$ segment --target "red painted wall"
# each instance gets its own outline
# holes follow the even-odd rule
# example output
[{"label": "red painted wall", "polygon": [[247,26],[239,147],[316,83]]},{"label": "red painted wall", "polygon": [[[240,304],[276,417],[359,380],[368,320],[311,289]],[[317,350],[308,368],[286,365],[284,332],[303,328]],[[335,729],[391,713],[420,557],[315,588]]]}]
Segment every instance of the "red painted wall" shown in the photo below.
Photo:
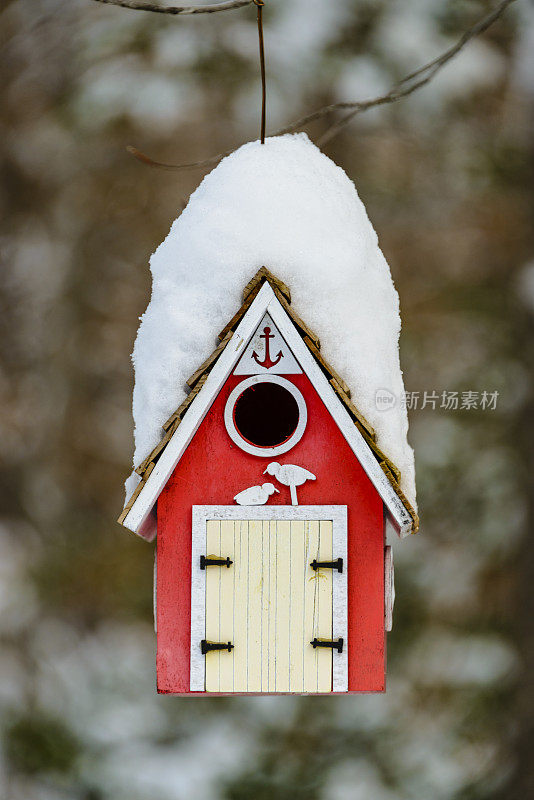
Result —
[{"label": "red painted wall", "polygon": [[224,426],[223,411],[230,392],[244,377],[231,376],[218,396],[160,496],[158,502],[157,577],[157,661],[158,691],[164,693],[189,693],[190,648],[191,506],[196,505],[234,505],[234,495],[250,486],[271,480],[281,491],[270,498],[269,504],[290,505],[289,489],[261,473],[271,460],[304,466],[317,476],[317,480],[308,482],[298,489],[299,505],[348,505],[348,627],[349,691],[383,691],[385,687],[384,574],[384,533],[382,501],[306,375],[286,376],[299,388],[306,400],[308,411],[307,429],[299,443],[289,452],[274,458],[261,458],[245,453],[231,441]]}]

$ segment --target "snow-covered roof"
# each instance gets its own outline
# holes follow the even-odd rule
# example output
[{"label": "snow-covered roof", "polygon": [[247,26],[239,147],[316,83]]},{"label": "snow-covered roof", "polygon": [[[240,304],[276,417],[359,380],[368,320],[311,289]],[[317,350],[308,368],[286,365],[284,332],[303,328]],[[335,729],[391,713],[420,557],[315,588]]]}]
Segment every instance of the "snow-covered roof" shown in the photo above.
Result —
[{"label": "snow-covered roof", "polygon": [[136,469],[140,482],[129,499],[119,519],[120,523],[144,536],[154,534],[155,528],[150,516],[157,499],[226,379],[240,357],[258,322],[267,311],[275,320],[295,354],[313,382],[322,399],[383,500],[391,518],[401,534],[417,531],[419,522],[415,511],[400,488],[401,475],[397,468],[377,446],[375,431],[350,400],[350,390],[343,380],[321,355],[319,339],[291,307],[290,289],[263,266],[246,286],[243,295],[243,305],[219,334],[220,343],[212,354],[185,382],[192,390],[185,400],[163,425],[164,435],[153,450]]},{"label": "snow-covered roof", "polygon": [[[264,144],[250,142],[226,158],[204,179],[151,259],[152,297],[140,325],[133,353],[135,376],[133,407],[135,430],[134,468],[143,462],[162,438],[162,426],[181,402],[188,402],[186,380],[213,351],[214,331],[221,329],[239,306],[242,289],[263,264],[293,291],[291,308],[307,319],[321,339],[321,354],[339,371],[352,391],[352,402],[375,430],[377,446],[396,464],[401,473],[400,488],[412,506],[416,506],[413,452],[407,441],[408,424],[398,346],[400,330],[399,299],[376,235],[351,179],[302,134],[268,138]],[[392,399],[386,410],[377,401],[377,393]],[[127,481],[127,495],[135,489],[138,475]]]}]

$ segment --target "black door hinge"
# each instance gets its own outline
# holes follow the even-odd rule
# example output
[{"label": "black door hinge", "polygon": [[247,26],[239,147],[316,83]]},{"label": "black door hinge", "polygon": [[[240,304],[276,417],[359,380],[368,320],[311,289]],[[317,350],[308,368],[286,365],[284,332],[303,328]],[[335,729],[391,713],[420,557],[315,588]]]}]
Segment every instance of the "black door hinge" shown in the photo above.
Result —
[{"label": "black door hinge", "polygon": [[200,569],[203,570],[210,566],[217,566],[230,568],[233,563],[229,557],[223,558],[217,558],[207,557],[201,554],[200,559]]},{"label": "black door hinge", "polygon": [[211,651],[226,651],[231,652],[232,649],[234,649],[234,645],[230,642],[225,643],[221,643],[209,642],[205,640],[201,640],[201,651],[203,655],[204,655]]},{"label": "black door hinge", "polygon": [[338,573],[343,573],[343,558],[339,558],[334,561],[328,562],[326,561],[322,562],[315,559],[311,562],[310,566],[316,571],[321,568],[330,569],[337,569]]},{"label": "black door hinge", "polygon": [[327,648],[336,649],[338,653],[343,653],[343,645],[344,641],[342,637],[337,640],[331,641],[314,638],[314,640],[310,642],[314,649],[319,648]]}]

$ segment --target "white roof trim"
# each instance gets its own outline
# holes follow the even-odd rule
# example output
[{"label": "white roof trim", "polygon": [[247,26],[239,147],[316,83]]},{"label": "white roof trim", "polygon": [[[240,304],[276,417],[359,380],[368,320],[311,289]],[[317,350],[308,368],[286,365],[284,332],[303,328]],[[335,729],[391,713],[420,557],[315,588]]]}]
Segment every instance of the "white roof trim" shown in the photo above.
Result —
[{"label": "white roof trim", "polygon": [[371,450],[298,332],[294,324],[276,297],[269,283],[265,282],[250,307],[245,313],[232,337],[211,370],[203,386],[191,404],[181,423],[165,448],[150,475],[123,522],[125,527],[136,533],[141,533],[158,497],[225,382],[266,312],[268,312],[321,398],[366,473],[383,500],[392,521],[401,536],[411,533],[412,519],[384,473]]}]

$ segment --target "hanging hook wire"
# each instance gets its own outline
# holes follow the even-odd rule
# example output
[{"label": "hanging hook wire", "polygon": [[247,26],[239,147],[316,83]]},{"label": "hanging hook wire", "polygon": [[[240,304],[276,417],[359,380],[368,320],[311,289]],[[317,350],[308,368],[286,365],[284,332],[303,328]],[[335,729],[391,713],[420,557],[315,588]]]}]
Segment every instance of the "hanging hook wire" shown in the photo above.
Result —
[{"label": "hanging hook wire", "polygon": [[257,8],[257,16],[259,43],[259,49],[262,89],[262,101],[261,124],[260,136],[261,144],[265,144],[266,118],[266,81],[265,58],[263,26],[263,8],[265,4],[264,0],[252,0]]},{"label": "hanging hook wire", "polygon": [[[265,4],[265,0],[250,0],[257,8],[257,16],[262,89],[262,103],[260,136],[261,144],[265,144],[266,122],[266,80],[265,57],[263,29],[263,8]],[[195,162],[188,165],[180,165],[172,164],[156,161],[141,151],[132,146],[127,146],[126,150],[139,161],[151,167],[167,170],[183,169],[188,167],[195,168],[203,166],[204,162]],[[208,158],[205,162],[206,167],[213,165],[213,158]],[[221,155],[221,158],[233,152],[230,150]],[[115,2],[115,0],[97,0],[100,2]]]}]

